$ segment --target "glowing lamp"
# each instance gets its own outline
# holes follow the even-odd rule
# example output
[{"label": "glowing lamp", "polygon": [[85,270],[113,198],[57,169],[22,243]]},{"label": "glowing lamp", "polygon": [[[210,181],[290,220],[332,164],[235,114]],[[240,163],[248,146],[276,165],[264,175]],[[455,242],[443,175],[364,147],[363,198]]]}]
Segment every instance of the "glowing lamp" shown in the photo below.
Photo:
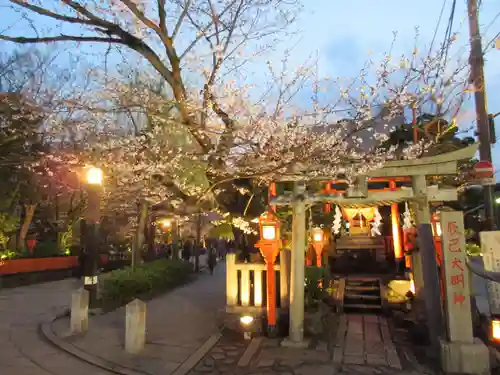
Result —
[{"label": "glowing lamp", "polygon": [[252,337],[251,332],[251,328],[253,321],[254,323],[254,319],[253,317],[248,315],[245,315],[240,317],[240,322],[242,326],[243,330],[244,339],[249,341]]},{"label": "glowing lamp", "polygon": [[262,239],[267,240],[275,240],[276,238],[276,229],[274,226],[268,225],[263,225],[262,228]]},{"label": "glowing lamp", "polygon": [[260,234],[261,240],[273,241],[277,240],[278,235],[277,234],[278,229],[279,225],[279,222],[272,212],[266,212],[259,217]]},{"label": "glowing lamp", "polygon": [[313,242],[318,243],[324,242],[323,241],[324,237],[323,230],[320,228],[317,227],[312,230],[312,236]]},{"label": "glowing lamp", "polygon": [[169,229],[171,226],[171,221],[167,219],[163,219],[165,220],[162,220],[161,224],[164,229]]},{"label": "glowing lamp", "polygon": [[[266,280],[267,302],[267,308],[266,306],[267,316],[268,334],[271,338],[275,335],[277,318],[276,309],[276,285],[274,267],[275,262],[280,250],[281,242],[279,239],[279,220],[272,211],[267,211],[259,217],[260,239],[255,246],[259,248],[266,264]],[[249,338],[250,333],[245,333],[245,339]]]},{"label": "glowing lamp", "polygon": [[500,341],[500,320],[492,320],[491,323],[491,329],[492,339],[495,341]]},{"label": "glowing lamp", "polygon": [[247,315],[240,317],[240,323],[244,326],[248,326],[252,324],[254,320],[255,319],[251,316]]},{"label": "glowing lamp", "polygon": [[500,204],[500,197],[499,197],[495,199],[495,203],[498,204]]},{"label": "glowing lamp", "polygon": [[94,167],[90,167],[87,171],[87,180],[88,184],[95,185],[101,185],[103,180],[103,173],[101,169],[99,168]]}]

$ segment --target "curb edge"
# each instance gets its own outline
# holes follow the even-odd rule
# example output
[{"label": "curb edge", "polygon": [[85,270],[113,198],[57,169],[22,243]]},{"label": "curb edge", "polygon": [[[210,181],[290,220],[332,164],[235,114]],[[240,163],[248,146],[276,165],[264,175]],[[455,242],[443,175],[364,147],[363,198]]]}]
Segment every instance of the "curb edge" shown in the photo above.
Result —
[{"label": "curb edge", "polygon": [[105,370],[118,375],[152,375],[145,372],[141,372],[112,363],[96,357],[66,342],[55,334],[52,330],[52,324],[57,320],[67,317],[68,311],[65,311],[46,321],[39,324],[41,335],[53,345],[63,351],[89,364]]}]

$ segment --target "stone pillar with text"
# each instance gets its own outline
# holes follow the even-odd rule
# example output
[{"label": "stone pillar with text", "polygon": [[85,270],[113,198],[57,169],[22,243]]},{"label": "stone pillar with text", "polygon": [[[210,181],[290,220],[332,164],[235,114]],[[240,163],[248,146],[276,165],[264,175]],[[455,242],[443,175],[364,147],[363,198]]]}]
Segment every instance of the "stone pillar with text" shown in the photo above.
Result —
[{"label": "stone pillar with text", "polygon": [[489,351],[486,345],[480,340],[474,337],[473,332],[470,296],[470,280],[466,264],[467,258],[465,243],[465,234],[463,218],[463,213],[458,211],[441,211],[442,246],[442,262],[445,284],[445,305],[446,337],[440,339],[441,364],[443,372],[457,374],[490,374]]}]

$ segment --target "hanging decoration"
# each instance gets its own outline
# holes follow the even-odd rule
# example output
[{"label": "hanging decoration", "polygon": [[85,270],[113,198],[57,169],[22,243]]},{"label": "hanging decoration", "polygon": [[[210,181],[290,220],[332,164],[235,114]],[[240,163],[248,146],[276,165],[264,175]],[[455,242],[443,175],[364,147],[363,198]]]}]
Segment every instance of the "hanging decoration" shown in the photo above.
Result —
[{"label": "hanging decoration", "polygon": [[333,224],[334,235],[335,233],[336,235],[340,233],[340,231],[342,223],[342,214],[338,205],[336,205],[335,208],[335,214]]},{"label": "hanging decoration", "polygon": [[407,230],[413,227],[414,226],[413,223],[410,210],[408,204],[408,202],[405,202],[405,210],[403,214],[403,230]]},{"label": "hanging decoration", "polygon": [[381,235],[380,228],[382,220],[382,217],[379,212],[378,208],[375,208],[375,214],[373,222],[370,224],[372,224],[371,233],[372,236]]}]

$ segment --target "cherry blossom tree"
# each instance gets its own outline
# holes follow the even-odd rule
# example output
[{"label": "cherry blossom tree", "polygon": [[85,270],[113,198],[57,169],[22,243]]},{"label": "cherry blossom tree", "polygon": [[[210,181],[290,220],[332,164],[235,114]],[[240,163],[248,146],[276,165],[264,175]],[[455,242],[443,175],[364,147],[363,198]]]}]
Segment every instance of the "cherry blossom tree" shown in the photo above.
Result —
[{"label": "cherry blossom tree", "polygon": [[[199,211],[201,203],[224,210],[217,200],[221,191],[229,189],[235,179],[251,179],[263,184],[276,179],[349,178],[378,167],[394,156],[394,148],[380,148],[393,127],[400,123],[404,108],[411,106],[438,105],[440,117],[460,111],[467,79],[463,64],[448,65],[446,50],[455,38],[446,41],[437,51],[421,54],[415,46],[408,56],[394,57],[391,47],[380,62],[371,57],[355,79],[317,77],[315,60],[310,60],[297,67],[290,63],[292,51],[285,51],[281,62],[267,62],[266,80],[252,83],[248,64],[266,60],[265,52],[277,44],[280,37],[285,36],[302,6],[295,0],[171,0],[146,1],[130,0],[80,1],[66,0],[50,3],[38,1],[8,0],[25,21],[40,17],[52,20],[59,26],[50,31],[40,30],[29,35],[0,34],[0,40],[24,44],[61,42],[100,43],[136,51],[150,67],[143,72],[149,81],[162,81],[163,90],[131,85],[128,81],[102,73],[103,85],[99,93],[93,92],[93,101],[85,103],[85,108],[93,117],[94,128],[84,140],[86,146],[71,155],[75,162],[100,164],[109,176],[109,196],[118,197],[117,203],[127,206],[138,199],[153,202],[167,201],[187,214],[189,206]],[[424,145],[418,144],[403,150],[408,158],[419,155]],[[116,111],[129,114],[117,122]]]},{"label": "cherry blossom tree", "polygon": [[[18,249],[23,249],[26,236],[36,212],[45,201],[59,201],[59,211],[73,212],[75,207],[81,207],[79,200],[74,198],[79,187],[79,181],[64,165],[47,159],[47,154],[60,145],[71,132],[67,132],[68,126],[76,123],[73,109],[66,104],[69,95],[73,100],[78,97],[77,90],[67,89],[74,85],[73,75],[69,71],[54,66],[53,62],[57,58],[59,50],[42,51],[31,48],[26,50],[17,50],[2,56],[0,62],[0,175],[4,180],[0,193],[2,204],[0,211],[14,216],[19,206],[24,211],[19,231]],[[55,222],[53,217],[48,223]],[[61,209],[67,203],[68,208]],[[74,217],[68,214],[67,218]]]}]

